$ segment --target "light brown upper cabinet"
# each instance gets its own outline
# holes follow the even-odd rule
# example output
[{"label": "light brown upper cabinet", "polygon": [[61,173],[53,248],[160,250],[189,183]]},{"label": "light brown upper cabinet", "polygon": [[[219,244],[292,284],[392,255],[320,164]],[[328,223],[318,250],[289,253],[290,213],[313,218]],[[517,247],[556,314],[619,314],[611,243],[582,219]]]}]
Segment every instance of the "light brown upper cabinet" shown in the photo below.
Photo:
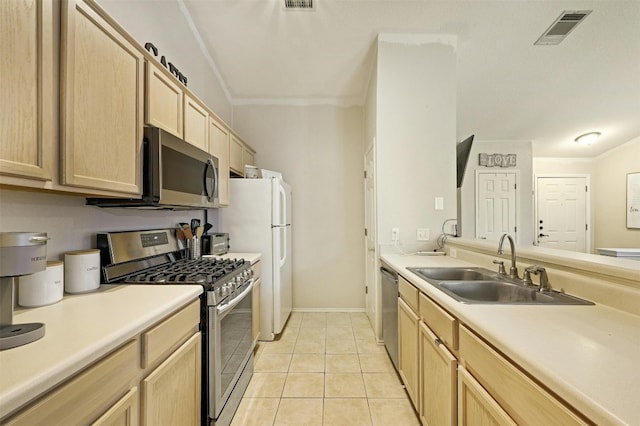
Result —
[{"label": "light brown upper cabinet", "polygon": [[255,151],[250,147],[238,136],[232,132],[229,144],[229,153],[230,157],[229,164],[231,173],[235,175],[243,177],[245,173],[244,166],[247,165],[255,165]]},{"label": "light brown upper cabinet", "polygon": [[0,27],[0,53],[3,59],[0,63],[0,91],[3,105],[0,111],[0,175],[21,177],[50,181],[52,177],[54,133],[54,105],[53,72],[54,68],[53,53],[53,31],[52,2],[47,0],[27,0],[23,1],[0,1],[0,16],[2,20]]},{"label": "light brown upper cabinet", "polygon": [[229,147],[230,131],[223,122],[214,116],[211,116],[209,121],[210,123],[209,135],[210,139],[209,141],[210,153],[218,159],[219,188],[219,202],[221,206],[226,206],[230,205],[229,188]]},{"label": "light brown upper cabinet", "polygon": [[255,151],[254,151],[246,145],[243,148],[243,154],[244,164],[247,165],[255,166]]},{"label": "light brown upper cabinet", "polygon": [[143,132],[143,97],[144,65],[143,54],[116,24],[100,13],[93,0],[67,0],[62,2],[61,20],[61,136],[62,184],[139,195],[141,191],[141,152]]},{"label": "light brown upper cabinet", "polygon": [[185,92],[184,97],[184,139],[189,143],[207,152],[209,151],[209,114],[205,106],[194,97]]},{"label": "light brown upper cabinet", "polygon": [[161,68],[157,66],[151,61],[146,61],[145,86],[145,123],[165,130],[182,139],[183,137],[183,90],[181,86],[173,77],[169,77]]},{"label": "light brown upper cabinet", "polygon": [[229,144],[229,153],[230,157],[229,162],[229,166],[231,171],[240,176],[244,176],[243,155],[243,143],[235,134],[231,133],[231,136]]}]

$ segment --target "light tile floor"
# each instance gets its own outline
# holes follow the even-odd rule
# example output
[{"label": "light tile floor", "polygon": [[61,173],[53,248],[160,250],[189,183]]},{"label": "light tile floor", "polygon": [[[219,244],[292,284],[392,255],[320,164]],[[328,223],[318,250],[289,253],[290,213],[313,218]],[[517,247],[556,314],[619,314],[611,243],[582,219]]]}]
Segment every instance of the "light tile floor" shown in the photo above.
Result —
[{"label": "light tile floor", "polygon": [[255,371],[233,420],[232,426],[267,425],[306,425],[331,426],[381,425],[408,426],[419,425],[419,421],[397,374],[383,346],[376,343],[370,323],[364,313],[292,313],[279,339],[273,342],[259,342],[255,360]]}]

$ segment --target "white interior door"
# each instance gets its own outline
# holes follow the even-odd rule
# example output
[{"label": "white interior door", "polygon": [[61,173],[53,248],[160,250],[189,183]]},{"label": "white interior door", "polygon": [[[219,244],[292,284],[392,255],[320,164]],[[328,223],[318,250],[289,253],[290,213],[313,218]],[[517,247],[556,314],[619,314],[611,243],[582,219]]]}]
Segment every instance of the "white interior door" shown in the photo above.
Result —
[{"label": "white interior door", "polygon": [[366,292],[365,297],[366,313],[373,328],[376,336],[379,336],[379,330],[377,318],[377,294],[378,294],[376,237],[375,179],[374,144],[375,140],[365,154],[365,223],[366,230],[365,243],[366,266],[365,277]]},{"label": "white interior door", "polygon": [[536,222],[536,239],[539,246],[582,252],[586,252],[588,248],[587,203],[587,177],[536,177],[536,203],[537,207]]},{"label": "white interior door", "polygon": [[476,176],[476,239],[498,240],[505,233],[510,233],[517,241],[517,203],[517,172],[490,173],[478,172]]}]

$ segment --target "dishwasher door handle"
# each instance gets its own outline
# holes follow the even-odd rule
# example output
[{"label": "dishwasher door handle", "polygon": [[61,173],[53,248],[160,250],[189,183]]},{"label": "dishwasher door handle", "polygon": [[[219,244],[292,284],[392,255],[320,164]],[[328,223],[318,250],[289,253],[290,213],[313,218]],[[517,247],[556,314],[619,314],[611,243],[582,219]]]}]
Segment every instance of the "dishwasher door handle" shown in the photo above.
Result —
[{"label": "dishwasher door handle", "polygon": [[381,268],[381,273],[389,279],[393,281],[398,281],[397,274],[396,274],[384,268]]}]

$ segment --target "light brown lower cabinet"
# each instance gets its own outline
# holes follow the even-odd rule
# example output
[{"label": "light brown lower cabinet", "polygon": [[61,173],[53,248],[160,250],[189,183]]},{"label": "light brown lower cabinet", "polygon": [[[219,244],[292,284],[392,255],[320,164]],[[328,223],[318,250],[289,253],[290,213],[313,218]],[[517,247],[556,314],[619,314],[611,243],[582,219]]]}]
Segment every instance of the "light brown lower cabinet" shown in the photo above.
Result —
[{"label": "light brown lower cabinet", "polygon": [[460,326],[460,355],[461,361],[465,367],[508,415],[518,424],[536,424],[553,426],[584,425],[592,424],[534,381],[523,372],[466,327]]},{"label": "light brown lower cabinet", "polygon": [[398,324],[399,328],[398,335],[398,359],[399,373],[414,407],[418,407],[419,364],[419,317],[402,298],[398,298]]},{"label": "light brown lower cabinet", "polygon": [[457,406],[456,401],[457,359],[452,355],[442,342],[424,323],[420,322],[420,402],[419,413],[423,425],[441,426],[456,425]]},{"label": "light brown lower cabinet", "polygon": [[129,425],[156,425],[167,424],[196,426],[200,424],[201,394],[201,334],[198,330],[200,301],[196,300],[126,343],[36,400],[17,413],[0,421],[1,425],[98,425],[102,426]]},{"label": "light brown lower cabinet", "polygon": [[261,278],[259,278],[254,281],[254,285],[252,293],[252,332],[253,340],[256,341],[259,339],[261,331],[261,324],[260,319],[261,311],[260,307],[261,293]]},{"label": "light brown lower cabinet", "polygon": [[398,315],[399,375],[423,425],[435,426],[460,425],[479,426],[500,425],[546,425],[555,426],[578,425],[592,425],[590,421],[539,383],[527,372],[509,360],[468,327],[401,276],[399,282]]},{"label": "light brown lower cabinet", "polygon": [[96,421],[91,426],[135,426],[139,425],[139,394],[137,386],[133,388]]},{"label": "light brown lower cabinet", "polygon": [[28,426],[44,424],[89,424],[113,406],[134,385],[138,371],[139,355],[140,351],[137,339],[133,340],[116,350],[73,378],[47,394],[32,404],[25,410],[6,421],[2,421],[2,425],[21,425]]},{"label": "light brown lower cabinet", "polygon": [[515,426],[516,424],[491,396],[467,371],[462,365],[458,369],[458,424],[461,426]]},{"label": "light brown lower cabinet", "polygon": [[148,376],[142,382],[142,425],[196,425],[200,423],[201,363],[201,340],[200,333],[196,333]]}]

